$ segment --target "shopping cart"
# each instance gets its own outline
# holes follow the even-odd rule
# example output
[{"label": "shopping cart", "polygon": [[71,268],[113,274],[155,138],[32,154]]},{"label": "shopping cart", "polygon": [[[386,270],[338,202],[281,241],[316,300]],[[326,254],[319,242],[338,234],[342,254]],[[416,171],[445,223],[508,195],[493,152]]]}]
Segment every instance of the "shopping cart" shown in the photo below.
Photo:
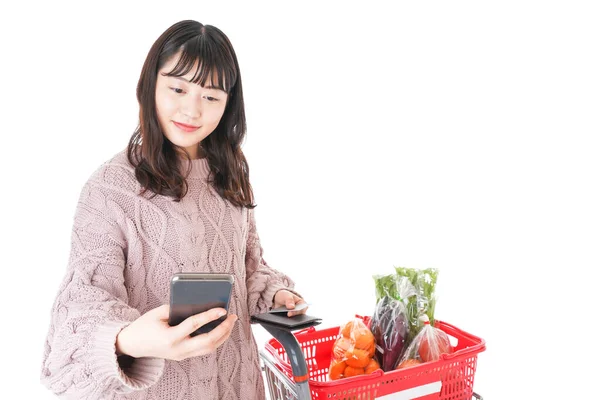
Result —
[{"label": "shopping cart", "polygon": [[[485,351],[485,341],[442,321],[437,321],[435,326],[444,331],[457,342],[453,354],[443,355],[441,360],[427,363],[415,367],[383,373],[380,369],[369,375],[358,376],[329,382],[328,371],[332,347],[339,333],[339,327],[320,330],[314,328],[320,321],[295,333],[287,328],[255,320],[274,337],[259,352],[271,400],[307,400],[311,399],[362,400],[372,399],[391,400],[428,399],[449,400],[460,400],[483,399],[472,390],[478,352]],[[369,325],[370,317],[356,316]]]}]

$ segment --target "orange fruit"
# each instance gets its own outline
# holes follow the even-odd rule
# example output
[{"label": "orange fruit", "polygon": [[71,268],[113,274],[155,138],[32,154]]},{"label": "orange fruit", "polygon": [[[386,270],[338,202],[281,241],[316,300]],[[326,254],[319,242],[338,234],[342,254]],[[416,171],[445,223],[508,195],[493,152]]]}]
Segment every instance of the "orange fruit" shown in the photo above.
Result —
[{"label": "orange fruit", "polygon": [[371,347],[368,349],[367,350],[370,358],[373,358],[375,355],[376,347],[374,342]]},{"label": "orange fruit", "polygon": [[395,368],[396,370],[404,368],[412,367],[413,366],[420,365],[421,363],[422,362],[416,359],[407,359],[401,363]]},{"label": "orange fruit", "polygon": [[364,330],[360,329],[354,331],[354,344],[356,348],[364,350],[368,350],[372,347],[374,347],[375,339],[372,333],[368,330]]},{"label": "orange fruit", "polygon": [[365,374],[369,374],[379,369],[380,369],[380,365],[378,363],[375,359],[371,359],[369,363],[366,367],[365,370]]},{"label": "orange fruit", "polygon": [[346,352],[353,347],[351,340],[345,337],[339,337],[335,342],[333,348],[333,354],[335,359],[340,360],[344,358]]},{"label": "orange fruit", "polygon": [[347,366],[345,362],[343,361],[333,361],[331,364],[329,371],[329,376],[331,380],[341,379],[343,373]]},{"label": "orange fruit", "polygon": [[346,378],[354,376],[363,375],[364,375],[364,368],[356,368],[348,365],[344,371],[344,377]]},{"label": "orange fruit", "polygon": [[341,332],[342,336],[346,338],[350,338],[350,334],[353,328],[353,325],[354,321],[350,321],[342,328]]},{"label": "orange fruit", "polygon": [[354,342],[355,347],[362,350],[366,350],[368,353],[370,358],[374,357],[375,351],[375,339],[372,333],[368,330],[360,330],[359,332],[355,331],[355,344]]},{"label": "orange fruit", "polygon": [[349,338],[355,340],[357,333],[368,332],[370,333],[370,331],[361,319],[356,318],[344,325],[340,332],[344,337]]},{"label": "orange fruit", "polygon": [[353,351],[348,350],[345,355],[346,359],[346,364],[353,367],[358,368],[365,368],[369,363],[371,358],[366,350],[356,349],[351,350]]}]

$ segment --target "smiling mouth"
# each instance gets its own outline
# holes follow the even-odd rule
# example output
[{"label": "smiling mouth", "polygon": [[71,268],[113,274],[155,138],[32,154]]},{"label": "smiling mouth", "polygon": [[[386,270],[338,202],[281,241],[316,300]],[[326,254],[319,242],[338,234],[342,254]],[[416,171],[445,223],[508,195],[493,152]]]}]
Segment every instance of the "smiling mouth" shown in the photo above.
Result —
[{"label": "smiling mouth", "polygon": [[175,121],[172,121],[175,126],[180,129],[186,132],[191,132],[195,131],[201,127],[199,126],[193,126],[185,124],[180,123]]}]

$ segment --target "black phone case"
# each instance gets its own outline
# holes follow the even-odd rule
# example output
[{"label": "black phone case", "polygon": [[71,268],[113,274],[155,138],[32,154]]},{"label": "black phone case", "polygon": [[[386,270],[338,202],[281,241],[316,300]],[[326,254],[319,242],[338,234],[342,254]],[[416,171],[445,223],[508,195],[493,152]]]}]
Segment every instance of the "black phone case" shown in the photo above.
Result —
[{"label": "black phone case", "polygon": [[292,317],[288,317],[284,314],[263,313],[252,316],[252,322],[267,323],[267,324],[285,328],[289,330],[296,330],[317,325],[321,323],[321,319],[319,318],[304,314],[297,315]]},{"label": "black phone case", "polygon": [[[170,302],[169,325],[173,326],[177,325],[189,317],[196,314],[204,312],[210,309],[220,307],[228,310],[231,294],[233,282],[233,276],[228,274],[190,273],[180,273],[172,276],[170,290]],[[206,324],[190,334],[192,336],[210,332],[225,320],[227,315]]]}]

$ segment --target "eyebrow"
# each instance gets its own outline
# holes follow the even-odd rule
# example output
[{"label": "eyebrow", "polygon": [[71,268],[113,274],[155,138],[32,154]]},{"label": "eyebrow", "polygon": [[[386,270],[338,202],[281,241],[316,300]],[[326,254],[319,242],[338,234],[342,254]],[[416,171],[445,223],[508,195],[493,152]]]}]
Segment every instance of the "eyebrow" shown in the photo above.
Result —
[{"label": "eyebrow", "polygon": [[[188,80],[182,77],[178,76],[172,76],[166,75],[168,76],[182,81],[188,83],[193,83]],[[205,89],[211,89],[216,90],[223,91],[223,90],[217,87],[208,85],[210,86],[204,86]]]}]

